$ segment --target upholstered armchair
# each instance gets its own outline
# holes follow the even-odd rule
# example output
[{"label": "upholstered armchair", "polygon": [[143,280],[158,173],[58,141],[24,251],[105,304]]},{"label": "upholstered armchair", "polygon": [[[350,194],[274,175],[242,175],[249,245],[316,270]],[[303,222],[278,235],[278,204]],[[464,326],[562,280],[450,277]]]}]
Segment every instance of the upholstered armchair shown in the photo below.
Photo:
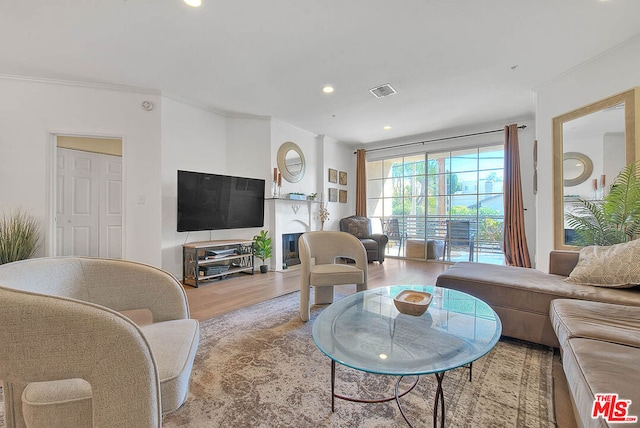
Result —
[{"label": "upholstered armchair", "polygon": [[314,286],[314,304],[327,304],[333,301],[334,285],[355,284],[357,291],[367,290],[367,280],[368,268],[366,251],[362,243],[356,238],[348,233],[335,231],[317,231],[302,234],[299,238],[299,254],[301,262],[300,307],[300,316],[303,321],[308,321],[310,317],[310,287]]},{"label": "upholstered armchair", "polygon": [[161,427],[162,413],[178,409],[187,398],[190,375],[199,339],[199,323],[190,318],[185,291],[174,276],[157,268],[130,261],[71,257],[33,259],[0,266],[0,376],[3,381],[6,428],[45,427],[51,428],[84,426],[105,427]]},{"label": "upholstered armchair", "polygon": [[389,238],[383,234],[373,234],[370,219],[363,216],[352,216],[340,219],[340,230],[351,234],[358,238],[361,241],[365,248],[367,253],[367,258],[369,262],[378,261],[382,264],[384,261],[386,248]]}]

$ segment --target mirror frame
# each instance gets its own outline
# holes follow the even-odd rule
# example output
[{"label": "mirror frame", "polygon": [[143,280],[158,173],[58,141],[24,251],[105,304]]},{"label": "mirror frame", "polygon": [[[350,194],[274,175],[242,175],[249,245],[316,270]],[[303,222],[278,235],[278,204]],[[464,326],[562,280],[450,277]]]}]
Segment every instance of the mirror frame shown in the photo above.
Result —
[{"label": "mirror frame", "polygon": [[564,241],[564,188],[563,165],[564,158],[563,145],[563,125],[570,121],[622,103],[625,105],[625,124],[626,164],[634,162],[636,154],[636,124],[635,101],[637,87],[619,94],[615,95],[553,118],[553,195],[554,227],[554,244],[556,250],[576,250],[581,247],[566,245]]},{"label": "mirror frame", "polygon": [[[300,181],[304,176],[306,169],[306,163],[304,155],[299,146],[292,142],[289,141],[284,143],[279,147],[277,155],[277,164],[283,178],[287,181],[293,183]],[[293,173],[287,168],[286,161],[286,156],[289,151],[294,151],[301,158],[301,168],[299,172]]]}]

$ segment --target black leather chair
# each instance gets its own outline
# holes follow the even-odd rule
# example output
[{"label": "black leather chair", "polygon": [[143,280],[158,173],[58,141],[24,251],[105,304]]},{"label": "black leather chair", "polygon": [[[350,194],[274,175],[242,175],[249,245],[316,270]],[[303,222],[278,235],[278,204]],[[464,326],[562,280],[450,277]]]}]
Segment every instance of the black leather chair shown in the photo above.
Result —
[{"label": "black leather chair", "polygon": [[357,237],[362,243],[366,249],[368,262],[378,261],[382,263],[384,262],[386,246],[389,240],[387,236],[383,234],[372,234],[371,222],[367,217],[361,216],[350,216],[340,220],[340,231],[347,232]]}]

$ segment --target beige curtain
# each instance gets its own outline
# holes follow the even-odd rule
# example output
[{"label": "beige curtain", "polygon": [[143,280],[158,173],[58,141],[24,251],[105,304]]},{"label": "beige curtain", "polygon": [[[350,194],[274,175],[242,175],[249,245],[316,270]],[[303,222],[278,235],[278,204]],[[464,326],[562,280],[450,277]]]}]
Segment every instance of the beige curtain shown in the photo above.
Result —
[{"label": "beige curtain", "polygon": [[355,215],[362,216],[367,216],[366,197],[367,180],[366,179],[366,149],[358,149],[356,152],[356,202]]},{"label": "beige curtain", "polygon": [[520,162],[519,157],[518,128],[516,124],[505,126],[504,189],[504,227],[503,248],[506,264],[510,266],[531,267],[530,257],[528,251],[524,220],[524,210],[522,194]]}]

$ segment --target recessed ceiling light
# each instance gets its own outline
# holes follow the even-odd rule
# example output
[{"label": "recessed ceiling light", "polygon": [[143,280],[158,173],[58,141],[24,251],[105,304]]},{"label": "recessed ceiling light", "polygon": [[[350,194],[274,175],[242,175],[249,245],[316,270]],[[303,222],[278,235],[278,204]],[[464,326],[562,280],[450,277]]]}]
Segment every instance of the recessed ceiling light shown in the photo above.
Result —
[{"label": "recessed ceiling light", "polygon": [[322,91],[327,94],[333,93],[334,91],[334,87],[330,85],[326,85],[322,87]]},{"label": "recessed ceiling light", "polygon": [[385,130],[390,130],[393,128],[389,125],[387,125],[382,128]]},{"label": "recessed ceiling light", "polygon": [[186,4],[192,7],[197,7],[201,6],[202,2],[202,0],[183,0],[185,4]]}]

